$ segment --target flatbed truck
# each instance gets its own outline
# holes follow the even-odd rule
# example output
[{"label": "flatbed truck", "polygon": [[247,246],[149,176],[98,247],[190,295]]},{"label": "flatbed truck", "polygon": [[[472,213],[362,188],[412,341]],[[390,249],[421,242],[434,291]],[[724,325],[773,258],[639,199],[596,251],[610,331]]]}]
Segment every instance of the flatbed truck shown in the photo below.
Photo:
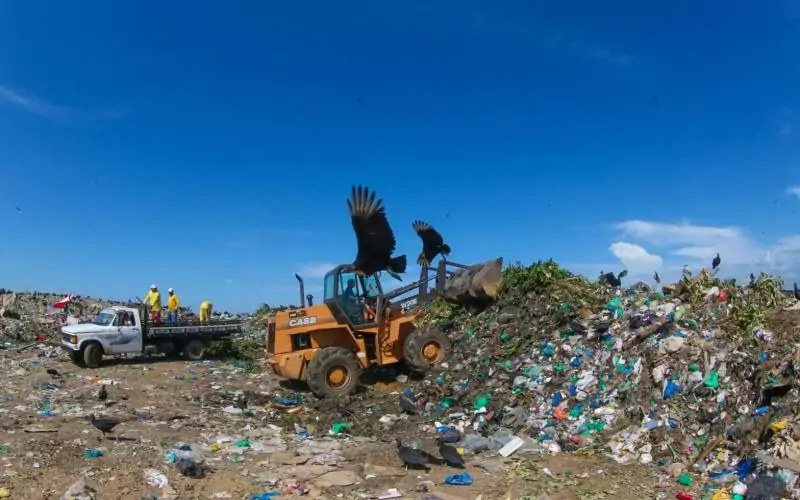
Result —
[{"label": "flatbed truck", "polygon": [[205,348],[210,342],[244,332],[244,322],[240,320],[212,320],[208,322],[200,322],[195,318],[155,324],[149,324],[147,310],[143,307],[136,308],[123,306],[115,306],[103,309],[90,322],[64,326],[61,330],[60,347],[68,352],[73,362],[81,366],[92,368],[99,367],[104,356],[123,354],[138,354],[151,355],[164,354],[168,356],[182,354],[184,358],[195,361],[202,359]]}]

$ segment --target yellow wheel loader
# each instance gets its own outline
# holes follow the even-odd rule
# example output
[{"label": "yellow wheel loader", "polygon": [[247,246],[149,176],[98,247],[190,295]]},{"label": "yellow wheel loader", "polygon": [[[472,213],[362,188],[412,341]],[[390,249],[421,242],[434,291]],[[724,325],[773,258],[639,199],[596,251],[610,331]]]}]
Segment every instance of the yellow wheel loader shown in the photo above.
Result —
[{"label": "yellow wheel loader", "polygon": [[300,285],[301,308],[279,312],[268,321],[267,360],[274,373],[288,380],[306,381],[313,393],[319,397],[335,397],[350,394],[358,387],[361,372],[369,367],[389,365],[404,361],[413,372],[424,373],[447,358],[449,343],[442,331],[432,327],[417,328],[414,321],[432,300],[445,300],[477,310],[484,307],[496,298],[500,282],[503,258],[468,266],[441,260],[436,268],[422,267],[419,280],[395,290],[385,292],[378,274],[367,277],[358,276],[349,265],[338,266],[325,275],[323,299],[319,304],[306,306],[302,279],[296,275]]}]

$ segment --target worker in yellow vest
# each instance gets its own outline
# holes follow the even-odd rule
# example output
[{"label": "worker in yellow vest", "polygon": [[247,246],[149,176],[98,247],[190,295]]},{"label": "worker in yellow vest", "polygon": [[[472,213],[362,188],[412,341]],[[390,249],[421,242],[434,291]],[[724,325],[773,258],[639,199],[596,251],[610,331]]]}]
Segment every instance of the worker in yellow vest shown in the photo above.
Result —
[{"label": "worker in yellow vest", "polygon": [[161,323],[161,308],[162,310],[161,296],[156,285],[152,284],[148,293],[143,301],[143,305],[150,307],[150,320],[154,323]]},{"label": "worker in yellow vest", "polygon": [[204,301],[201,303],[199,316],[201,322],[206,322],[210,321],[212,313],[213,305],[210,301]]},{"label": "worker in yellow vest", "polygon": [[175,293],[173,288],[168,288],[168,302],[167,307],[168,311],[167,316],[167,321],[170,323],[176,323],[178,319],[178,311],[180,306],[180,302],[178,297]]}]

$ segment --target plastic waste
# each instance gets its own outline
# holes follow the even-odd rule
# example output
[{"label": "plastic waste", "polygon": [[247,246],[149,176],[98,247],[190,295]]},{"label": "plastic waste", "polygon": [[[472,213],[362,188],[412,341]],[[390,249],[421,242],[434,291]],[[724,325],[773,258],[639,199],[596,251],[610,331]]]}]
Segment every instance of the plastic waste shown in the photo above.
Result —
[{"label": "plastic waste", "polygon": [[464,485],[468,486],[474,484],[474,477],[468,472],[464,472],[466,473],[450,475],[445,478],[445,483],[451,485]]}]

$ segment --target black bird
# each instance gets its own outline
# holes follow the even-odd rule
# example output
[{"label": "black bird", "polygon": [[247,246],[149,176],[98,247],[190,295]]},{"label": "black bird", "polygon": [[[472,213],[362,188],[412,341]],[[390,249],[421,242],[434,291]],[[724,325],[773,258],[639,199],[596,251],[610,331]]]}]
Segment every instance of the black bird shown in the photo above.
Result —
[{"label": "black bird", "polygon": [[660,278],[659,274],[656,272],[654,272],[654,278],[655,282],[660,284],[661,281]]},{"label": "black bird", "polygon": [[715,270],[718,268],[721,263],[721,259],[719,253],[717,253],[715,258],[712,261],[712,269]]},{"label": "black bird", "polygon": [[398,455],[403,462],[406,470],[410,469],[429,469],[428,464],[427,466],[428,460],[426,454],[420,451],[403,445],[400,439],[398,437],[396,441],[398,449]]},{"label": "black bird", "polygon": [[352,265],[355,272],[361,276],[369,276],[377,272],[385,270],[395,278],[401,280],[399,274],[405,272],[407,265],[406,255],[391,257],[396,247],[395,237],[387,219],[381,198],[376,200],[375,193],[362,186],[352,186],[351,198],[347,201],[352,223],[356,236],[358,248],[357,256]]},{"label": "black bird", "polygon": [[47,369],[46,372],[54,379],[59,378],[61,377],[60,373],[56,370],[51,368],[52,369]]},{"label": "black bird", "polygon": [[798,290],[798,287],[796,282],[795,282],[793,287],[794,295],[797,300],[800,300],[800,290]]},{"label": "black bird", "polygon": [[403,411],[407,413],[413,414],[417,414],[420,412],[421,406],[419,402],[415,402],[409,397],[404,394],[401,394],[400,399],[400,406]]},{"label": "black bird", "polygon": [[246,396],[243,394],[239,394],[234,401],[234,406],[239,409],[243,411],[247,409],[248,402]]},{"label": "black bird", "polygon": [[104,438],[108,432],[113,432],[114,427],[115,427],[121,423],[121,421],[116,419],[107,418],[101,419],[97,419],[93,413],[91,416],[91,423],[95,428],[99,430],[103,433]]},{"label": "black bird", "polygon": [[621,279],[627,275],[627,270],[624,270],[617,275],[610,272],[601,274],[599,281],[604,282],[613,287],[617,287],[621,286]]},{"label": "black bird", "polygon": [[463,457],[458,452],[456,448],[447,444],[439,437],[439,452],[444,462],[451,467],[463,468],[465,464]]},{"label": "black bird", "polygon": [[205,477],[206,473],[206,468],[201,464],[189,458],[181,458],[175,462],[183,476],[190,477],[200,478]]},{"label": "black bird", "polygon": [[430,225],[422,221],[417,220],[412,223],[412,227],[417,234],[421,239],[423,243],[423,251],[418,255],[417,263],[421,266],[429,266],[435,257],[440,254],[445,258],[450,254],[451,250],[448,244],[444,243],[442,235]]},{"label": "black bird", "polygon": [[103,384],[98,394],[98,399],[102,401],[106,401],[108,397],[108,395],[105,384]]}]

